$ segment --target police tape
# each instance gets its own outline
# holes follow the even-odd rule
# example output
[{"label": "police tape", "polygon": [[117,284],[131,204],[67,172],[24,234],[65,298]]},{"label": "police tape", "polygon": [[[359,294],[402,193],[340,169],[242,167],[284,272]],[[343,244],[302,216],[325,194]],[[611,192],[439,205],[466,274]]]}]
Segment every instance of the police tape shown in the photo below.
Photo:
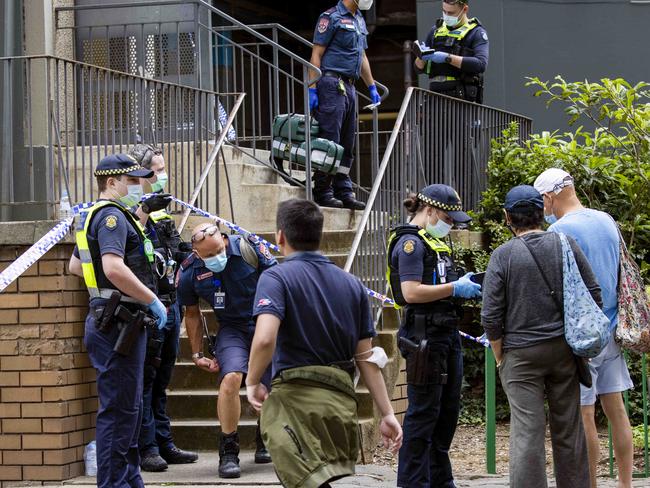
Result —
[{"label": "police tape", "polygon": [[[175,197],[171,197],[173,201],[203,216],[214,220],[224,225],[237,233],[242,235],[248,238],[252,238],[255,242],[263,244],[272,250],[279,253],[281,249],[276,245],[245,229],[231,222],[185,202]],[[379,293],[369,288],[364,287],[368,295],[380,301],[389,306],[396,307],[395,301],[385,295]],[[489,349],[490,345],[484,334],[479,337],[474,337],[459,330],[461,336],[478,343]],[[145,199],[152,195],[146,195],[141,199]]]}]

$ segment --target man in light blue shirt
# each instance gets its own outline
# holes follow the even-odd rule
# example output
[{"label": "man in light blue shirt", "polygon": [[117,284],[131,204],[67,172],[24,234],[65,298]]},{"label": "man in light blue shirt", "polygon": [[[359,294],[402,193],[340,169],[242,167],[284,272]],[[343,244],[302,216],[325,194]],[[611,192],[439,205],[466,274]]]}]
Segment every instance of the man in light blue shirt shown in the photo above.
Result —
[{"label": "man in light blue shirt", "polygon": [[584,207],[577,197],[572,177],[566,172],[557,168],[552,168],[542,173],[535,181],[534,188],[544,196],[545,218],[551,225],[549,230],[566,234],[574,238],[586,256],[601,287],[604,312],[611,322],[611,338],[605,349],[589,363],[594,385],[589,389],[581,385],[581,401],[583,422],[588,445],[592,488],[596,488],[596,465],[599,458],[599,444],[594,417],[596,398],[600,398],[601,405],[612,426],[614,451],[619,471],[619,488],[632,488],[633,455],[632,432],[621,393],[633,386],[621,349],[614,339],[615,329],[618,322],[618,306],[619,234],[614,220],[607,213]]}]

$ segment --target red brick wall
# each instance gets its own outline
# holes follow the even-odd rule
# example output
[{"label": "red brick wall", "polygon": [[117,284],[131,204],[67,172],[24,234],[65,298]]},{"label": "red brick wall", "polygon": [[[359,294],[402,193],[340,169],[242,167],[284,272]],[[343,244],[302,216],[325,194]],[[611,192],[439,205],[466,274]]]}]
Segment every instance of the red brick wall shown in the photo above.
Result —
[{"label": "red brick wall", "polygon": [[[83,457],[84,446],[94,438],[94,424],[97,405],[94,370],[91,366],[83,345],[84,323],[87,310],[88,295],[81,279],[67,274],[67,263],[72,250],[72,244],[61,244],[56,246],[0,295],[0,481],[3,486],[18,481],[57,481],[84,474]],[[27,247],[2,245],[0,249],[0,272],[28,248]]]}]

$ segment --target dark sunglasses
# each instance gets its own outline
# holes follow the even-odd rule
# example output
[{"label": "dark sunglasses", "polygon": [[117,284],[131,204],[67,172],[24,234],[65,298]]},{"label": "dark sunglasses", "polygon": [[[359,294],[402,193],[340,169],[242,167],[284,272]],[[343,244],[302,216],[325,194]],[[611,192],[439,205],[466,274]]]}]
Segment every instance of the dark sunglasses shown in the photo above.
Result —
[{"label": "dark sunglasses", "polygon": [[219,232],[219,226],[213,225],[199,231],[191,236],[191,242],[194,243],[203,241],[207,236],[213,236]]}]

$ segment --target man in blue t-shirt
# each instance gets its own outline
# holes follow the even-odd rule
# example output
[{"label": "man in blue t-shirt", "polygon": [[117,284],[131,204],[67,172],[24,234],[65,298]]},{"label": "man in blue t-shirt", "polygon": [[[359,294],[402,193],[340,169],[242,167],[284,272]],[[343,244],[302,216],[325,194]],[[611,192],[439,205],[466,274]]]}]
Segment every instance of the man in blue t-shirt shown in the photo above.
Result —
[{"label": "man in blue t-shirt", "polygon": [[[400,447],[402,431],[393,411],[380,370],[377,366],[385,364],[386,355],[382,348],[372,348],[372,338],[376,335],[365,289],[358,279],[340,269],[318,251],[322,236],[323,214],[314,202],[292,199],[281,203],[278,208],[276,241],[286,259],[284,263],[267,271],[261,276],[256,293],[254,313],[257,319],[246,382],[249,401],[254,408],[262,410],[261,425],[264,440],[274,460],[277,473],[284,486],[327,486],[330,480],[353,474],[358,452],[356,402],[352,378],[355,362],[382,416],[380,427],[386,448],[392,440],[394,450]],[[270,395],[260,380],[271,360],[273,364],[273,389]]]},{"label": "man in blue t-shirt", "polygon": [[633,386],[621,349],[614,339],[615,329],[618,322],[618,308],[619,234],[613,218],[607,213],[584,207],[577,196],[572,176],[559,168],[551,168],[542,173],[534,183],[535,188],[544,198],[546,220],[552,224],[548,230],[565,234],[574,238],[586,256],[601,287],[604,312],[611,322],[611,338],[604,350],[589,363],[594,385],[590,389],[581,385],[581,400],[583,421],[588,445],[592,488],[596,486],[596,465],[599,458],[599,444],[594,416],[596,398],[599,397],[602,407],[612,426],[613,444],[619,471],[619,487],[627,488],[632,486],[633,453],[632,432],[621,393]]}]

